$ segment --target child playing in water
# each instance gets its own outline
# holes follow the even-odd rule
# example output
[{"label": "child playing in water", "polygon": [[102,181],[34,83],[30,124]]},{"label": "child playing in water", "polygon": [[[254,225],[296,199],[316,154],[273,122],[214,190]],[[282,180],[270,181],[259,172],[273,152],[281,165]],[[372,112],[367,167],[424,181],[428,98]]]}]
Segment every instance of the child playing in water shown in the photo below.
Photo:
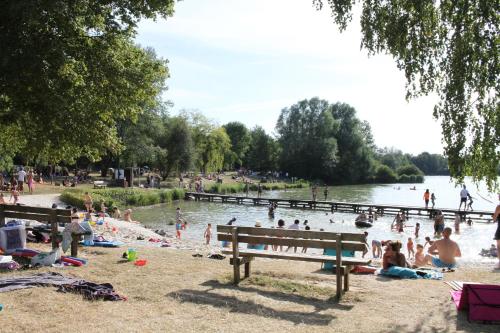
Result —
[{"label": "child playing in water", "polygon": [[416,223],[415,230],[415,237],[417,240],[419,236],[420,224],[420,223]]},{"label": "child playing in water", "polygon": [[414,249],[414,245],[413,241],[411,237],[409,237],[408,240],[407,244],[408,258],[409,259],[413,257],[414,257],[415,253]]},{"label": "child playing in water", "polygon": [[423,251],[424,250],[424,246],[420,244],[417,244],[416,249],[417,247],[416,253],[414,259],[415,259],[414,262],[413,268],[417,268],[423,266],[425,266],[425,255]]},{"label": "child playing in water", "polygon": [[208,223],[207,227],[204,233],[204,237],[206,241],[206,245],[209,245],[210,243],[212,233],[211,230],[211,223]]},{"label": "child playing in water", "polygon": [[180,220],[177,220],[175,225],[176,231],[176,237],[177,239],[181,239],[181,231],[183,228],[183,226]]}]

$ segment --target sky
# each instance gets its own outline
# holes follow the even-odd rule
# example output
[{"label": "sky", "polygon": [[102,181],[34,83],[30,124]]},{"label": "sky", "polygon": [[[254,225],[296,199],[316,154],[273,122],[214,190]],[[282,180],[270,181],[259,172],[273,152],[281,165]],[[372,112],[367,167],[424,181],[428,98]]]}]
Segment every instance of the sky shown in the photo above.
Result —
[{"label": "sky", "polygon": [[144,20],[140,22],[136,39],[141,46],[154,48],[158,56],[169,60],[170,77],[163,98],[174,103],[171,113],[175,115],[180,109],[197,109],[220,125],[233,121],[240,121],[251,127],[259,125],[272,135],[281,110],[305,99],[319,97],[332,103],[343,102],[355,107],[359,118],[370,122],[375,142],[379,147],[394,147],[406,153],[417,154],[423,152],[442,153],[440,124],[432,117],[433,106],[437,100],[436,95],[409,101],[405,99],[405,78],[390,55],[369,56],[367,51],[360,49],[361,34],[357,14],[346,31],[340,33],[327,8],[317,11],[310,0],[185,0],[177,3],[174,16],[165,20]]}]

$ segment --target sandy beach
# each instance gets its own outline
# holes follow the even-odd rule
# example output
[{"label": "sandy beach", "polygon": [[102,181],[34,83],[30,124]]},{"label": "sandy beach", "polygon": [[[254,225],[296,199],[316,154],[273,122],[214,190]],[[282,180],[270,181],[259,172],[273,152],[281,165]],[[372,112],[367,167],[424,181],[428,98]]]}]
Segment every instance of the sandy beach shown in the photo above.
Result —
[{"label": "sandy beach", "polygon": [[[57,268],[49,267],[0,274],[2,278],[28,275],[50,271],[99,283],[111,283],[119,294],[126,296],[129,300],[120,302],[86,301],[80,295],[59,293],[52,287],[41,287],[0,293],[0,302],[4,308],[0,315],[3,332],[59,331],[85,332],[94,331],[116,332],[163,331],[192,332],[196,331],[215,332],[438,332],[498,332],[498,326],[469,323],[465,313],[458,313],[450,297],[450,288],[444,281],[464,281],[500,284],[500,272],[487,265],[460,268],[455,272],[445,273],[443,281],[431,280],[402,280],[373,275],[351,275],[351,287],[339,303],[335,298],[335,275],[320,270],[320,264],[276,260],[258,259],[252,264],[253,275],[236,287],[231,283],[232,271],[228,258],[222,260],[208,259],[207,255],[212,249],[184,241],[179,242],[168,235],[162,240],[172,242],[172,247],[160,248],[158,244],[135,240],[137,236],[163,238],[140,225],[107,218],[109,224],[118,228],[117,238],[135,246],[139,258],[148,260],[143,268],[122,260],[121,256],[126,248],[102,248],[80,247],[79,256],[88,260],[88,266]],[[49,206],[58,200],[57,195],[23,196],[22,204]],[[30,243],[27,247],[48,250],[48,245]],[[192,257],[199,252],[205,255],[201,258]]]}]

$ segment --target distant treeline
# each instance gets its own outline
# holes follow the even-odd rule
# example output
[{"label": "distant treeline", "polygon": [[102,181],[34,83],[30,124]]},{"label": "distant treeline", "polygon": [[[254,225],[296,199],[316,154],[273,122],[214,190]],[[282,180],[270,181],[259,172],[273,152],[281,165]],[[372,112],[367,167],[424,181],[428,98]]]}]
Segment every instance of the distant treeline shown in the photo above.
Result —
[{"label": "distant treeline", "polygon": [[[71,167],[84,168],[100,168],[104,173],[110,167],[147,166],[158,171],[164,178],[184,172],[191,171],[208,173],[242,168],[259,172],[278,171],[282,174],[321,183],[338,184],[408,182],[422,182],[424,175],[448,175],[447,160],[442,155],[425,153],[413,156],[391,148],[379,148],[375,146],[369,123],[358,119],[354,108],[344,103],[333,103],[317,98],[304,100],[282,110],[276,125],[276,136],[271,136],[259,125],[250,129],[240,122],[231,122],[221,126],[210,120],[197,111],[182,111],[176,116],[171,116],[164,110],[148,110],[136,121],[126,119],[119,122],[116,128],[123,149],[117,150],[112,147],[94,163],[82,157]],[[50,161],[31,159],[19,155],[15,160],[16,164],[47,165]]]}]

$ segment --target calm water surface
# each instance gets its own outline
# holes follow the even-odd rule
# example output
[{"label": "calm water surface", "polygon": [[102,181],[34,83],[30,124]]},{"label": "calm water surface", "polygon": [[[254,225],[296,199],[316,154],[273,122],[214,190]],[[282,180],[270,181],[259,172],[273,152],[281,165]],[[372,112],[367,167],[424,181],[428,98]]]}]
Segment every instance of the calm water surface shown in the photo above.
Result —
[{"label": "calm water surface", "polygon": [[[278,208],[274,219],[268,219],[266,206],[257,206],[187,201],[181,201],[174,203],[134,209],[134,218],[151,228],[160,228],[173,232],[175,227],[168,224],[175,221],[175,207],[180,207],[189,226],[183,236],[188,238],[202,241],[202,236],[207,223],[224,224],[233,217],[237,217],[237,225],[253,226],[259,220],[263,227],[275,226],[278,219],[283,218],[288,226],[296,218],[303,222],[306,218],[314,231],[322,228],[326,231],[358,232],[366,229],[359,229],[354,226],[354,219],[356,215],[348,213],[329,213],[318,211]],[[329,187],[329,194],[327,200],[368,203],[423,206],[423,193],[427,188],[436,195],[436,208],[459,208],[459,189],[450,182],[448,177],[428,176],[423,184],[358,185]],[[477,256],[481,249],[489,247],[494,242],[493,237],[496,224],[476,223],[471,228],[462,223],[460,234],[452,236],[462,248],[463,261],[480,261],[489,262],[494,260]],[[400,240],[405,244],[409,236],[414,238],[414,226],[418,221],[421,226],[419,239],[415,243],[424,243],[424,236],[433,236],[433,221],[426,218],[411,217],[403,234],[390,231],[390,225],[394,216],[385,216],[378,219],[372,228],[367,229],[369,242],[373,239],[389,239]],[[497,194],[488,193],[484,185],[477,187],[466,180],[466,185],[474,199],[473,209],[493,212],[497,203]],[[263,197],[310,199],[312,191],[308,188],[283,191],[269,191],[263,193]],[[323,187],[319,187],[318,192],[322,199]],[[453,221],[446,221],[447,226],[453,227]],[[415,185],[417,190],[410,190]],[[336,223],[331,223],[331,219]],[[215,226],[213,230],[215,236]]]}]

